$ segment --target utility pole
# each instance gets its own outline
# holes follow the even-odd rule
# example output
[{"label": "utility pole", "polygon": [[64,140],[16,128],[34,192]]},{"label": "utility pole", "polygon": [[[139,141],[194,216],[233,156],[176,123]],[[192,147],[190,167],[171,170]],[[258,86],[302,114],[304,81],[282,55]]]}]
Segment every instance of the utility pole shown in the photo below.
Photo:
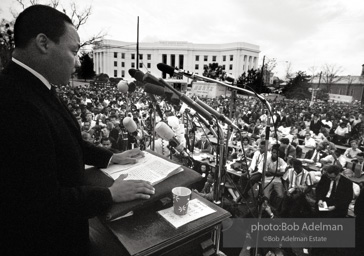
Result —
[{"label": "utility pole", "polygon": [[264,85],[264,74],[263,76],[265,61],[265,54],[263,57],[263,61],[261,71],[261,85],[259,89],[258,93],[261,93],[262,89]]},{"label": "utility pole", "polygon": [[137,38],[136,53],[136,69],[140,70],[139,69],[139,16],[137,16]]}]

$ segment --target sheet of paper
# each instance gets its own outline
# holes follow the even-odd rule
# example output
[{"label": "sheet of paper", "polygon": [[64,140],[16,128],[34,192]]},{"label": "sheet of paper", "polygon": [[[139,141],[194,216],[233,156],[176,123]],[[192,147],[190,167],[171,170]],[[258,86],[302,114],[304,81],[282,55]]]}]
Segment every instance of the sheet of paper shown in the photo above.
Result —
[{"label": "sheet of paper", "polygon": [[178,215],[174,213],[173,206],[169,208],[159,211],[158,213],[176,228],[178,228],[188,223],[213,213],[217,211],[209,207],[197,199],[194,199],[189,202],[188,210],[186,214],[187,215]]},{"label": "sheet of paper", "polygon": [[328,207],[326,201],[323,202],[323,207],[319,207],[319,211],[328,211]]},{"label": "sheet of paper", "polygon": [[[122,174],[129,174],[124,180],[145,180],[155,184],[160,181],[167,177],[170,173],[182,166],[163,159],[147,152],[144,152],[145,156],[142,158],[140,158],[136,164],[122,165],[112,165],[105,169],[101,170],[115,180]],[[182,168],[175,172],[183,171]]]}]

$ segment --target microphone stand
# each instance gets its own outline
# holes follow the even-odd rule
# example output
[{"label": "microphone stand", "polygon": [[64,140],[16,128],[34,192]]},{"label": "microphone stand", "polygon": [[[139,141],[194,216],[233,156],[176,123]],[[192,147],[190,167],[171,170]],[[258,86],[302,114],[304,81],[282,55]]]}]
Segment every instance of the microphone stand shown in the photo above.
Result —
[{"label": "microphone stand", "polygon": [[[224,135],[223,130],[216,117],[212,116],[216,118],[216,125],[218,129],[218,135],[217,139],[218,145],[218,150],[216,150],[216,158],[215,177],[215,181],[213,195],[213,202],[217,205],[221,207],[222,203],[221,192],[222,175],[222,171],[225,165],[226,161],[225,155],[224,152]],[[221,224],[216,226],[215,227],[214,233],[213,237],[214,243],[216,246],[216,251],[218,254],[220,246]]]}]

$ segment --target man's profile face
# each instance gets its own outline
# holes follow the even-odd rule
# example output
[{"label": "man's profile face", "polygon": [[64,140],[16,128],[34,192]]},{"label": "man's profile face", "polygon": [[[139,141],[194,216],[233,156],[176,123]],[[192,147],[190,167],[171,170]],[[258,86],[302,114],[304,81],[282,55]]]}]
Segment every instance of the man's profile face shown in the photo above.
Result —
[{"label": "man's profile face", "polygon": [[49,48],[48,55],[48,59],[51,66],[49,68],[49,73],[47,74],[47,78],[51,83],[64,85],[68,83],[75,68],[80,66],[77,54],[80,47],[80,40],[77,32],[75,28],[72,24],[65,23],[65,33],[61,36],[58,44],[49,40],[48,47]]},{"label": "man's profile face", "polygon": [[201,138],[201,139],[204,143],[207,139],[205,135],[202,135]]}]

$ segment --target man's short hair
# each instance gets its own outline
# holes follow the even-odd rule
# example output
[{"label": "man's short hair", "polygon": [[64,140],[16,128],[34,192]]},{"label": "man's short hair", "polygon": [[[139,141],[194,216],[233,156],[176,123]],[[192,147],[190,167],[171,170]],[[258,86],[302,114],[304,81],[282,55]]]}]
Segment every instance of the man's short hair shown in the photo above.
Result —
[{"label": "man's short hair", "polygon": [[343,169],[339,166],[335,165],[331,165],[327,167],[326,171],[328,174],[335,173],[333,174],[338,175],[342,170]]},{"label": "man's short hair", "polygon": [[288,145],[289,143],[289,139],[287,138],[281,138],[280,141],[282,144]]},{"label": "man's short hair", "polygon": [[73,24],[70,18],[65,14],[49,6],[43,5],[34,5],[27,8],[17,17],[14,27],[14,40],[16,48],[25,48],[29,43],[31,39],[35,38],[38,34],[42,33],[46,35],[49,39],[56,43],[59,43],[60,38],[65,32],[66,28],[65,23]]}]

